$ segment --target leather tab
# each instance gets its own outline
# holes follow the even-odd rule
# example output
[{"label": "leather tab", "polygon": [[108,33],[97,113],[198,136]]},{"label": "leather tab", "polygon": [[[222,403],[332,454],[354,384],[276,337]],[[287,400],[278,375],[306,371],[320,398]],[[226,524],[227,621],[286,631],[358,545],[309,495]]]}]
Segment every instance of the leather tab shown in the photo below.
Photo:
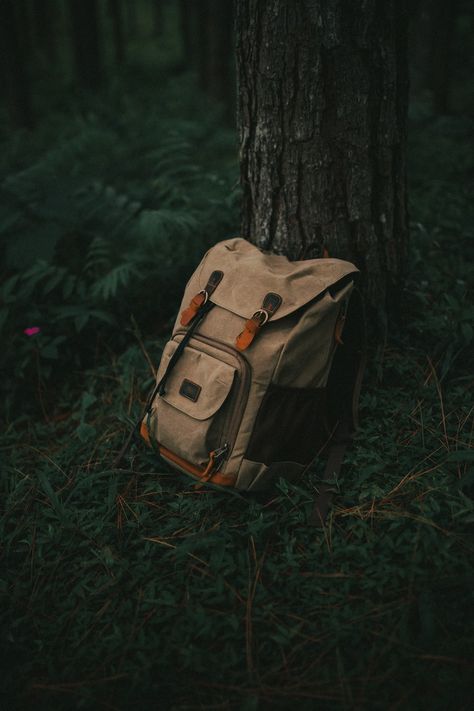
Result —
[{"label": "leather tab", "polygon": [[271,319],[272,317],[282,304],[282,298],[279,294],[272,292],[268,292],[265,297],[262,305],[262,309],[266,311]]},{"label": "leather tab", "polygon": [[239,335],[236,340],[236,348],[240,351],[246,350],[251,344],[259,331],[275,313],[282,304],[282,298],[278,293],[268,292],[264,298],[262,306],[259,310],[254,313],[251,319],[247,320],[245,324],[244,329]]},{"label": "leather tab", "polygon": [[198,312],[200,308],[207,300],[207,296],[205,292],[200,292],[194,296],[189,305],[181,314],[180,323],[184,326],[188,325],[194,318]]},{"label": "leather tab", "polygon": [[261,327],[260,321],[253,317],[246,322],[243,331],[239,335],[236,340],[236,348],[240,351],[246,350],[250,346]]},{"label": "leather tab", "polygon": [[211,274],[206,285],[205,290],[208,294],[209,298],[210,297],[221,281],[224,275],[222,271],[218,270],[214,270]]},{"label": "leather tab", "polygon": [[151,446],[150,438],[148,428],[146,423],[143,419],[140,426],[140,435],[145,441],[148,446]]},{"label": "leather tab", "polygon": [[194,319],[201,307],[206,303],[221,281],[224,275],[222,271],[218,270],[214,270],[211,274],[204,290],[195,295],[186,309],[181,312],[180,325],[186,326]]}]

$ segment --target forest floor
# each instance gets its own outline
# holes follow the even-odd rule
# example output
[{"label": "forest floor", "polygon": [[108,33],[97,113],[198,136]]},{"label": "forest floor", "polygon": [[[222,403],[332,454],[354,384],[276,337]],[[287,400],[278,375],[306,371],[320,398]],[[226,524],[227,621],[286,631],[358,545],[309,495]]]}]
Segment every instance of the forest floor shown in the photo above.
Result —
[{"label": "forest floor", "polygon": [[[474,466],[473,425],[474,266],[473,207],[468,184],[474,176],[472,155],[466,150],[472,119],[433,117],[415,105],[410,118],[410,191],[411,243],[402,324],[392,328],[383,352],[372,353],[362,395],[360,431],[345,464],[333,509],[324,531],[306,526],[317,482],[313,474],[296,486],[281,481],[268,505],[212,488],[196,490],[189,480],[170,471],[146,449],[133,449],[125,469],[113,470],[112,461],[147,394],[186,279],[208,245],[238,233],[237,153],[235,133],[223,127],[219,112],[193,90],[186,76],[165,84],[157,95],[155,83],[142,86],[131,78],[128,86],[117,86],[93,106],[55,114],[31,135],[17,134],[2,145],[0,169],[0,243],[7,264],[0,289],[5,423],[1,434],[2,486],[2,682],[5,709],[240,709],[301,708],[468,709],[472,698]],[[25,328],[39,328],[37,335],[25,335]]]}]

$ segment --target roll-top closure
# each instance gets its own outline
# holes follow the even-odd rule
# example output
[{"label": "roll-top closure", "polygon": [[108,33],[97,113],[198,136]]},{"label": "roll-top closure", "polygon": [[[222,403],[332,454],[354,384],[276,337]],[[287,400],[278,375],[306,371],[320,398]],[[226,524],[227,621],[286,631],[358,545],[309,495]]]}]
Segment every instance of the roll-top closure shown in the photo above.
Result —
[{"label": "roll-top closure", "polygon": [[343,260],[326,258],[291,262],[286,257],[263,252],[248,241],[240,238],[235,238],[220,243],[208,251],[197,274],[193,276],[188,286],[197,292],[204,289],[213,271],[220,270],[225,273],[225,278],[212,295],[212,302],[244,318],[248,318],[262,303],[269,291],[278,294],[282,300],[281,306],[273,316],[272,321],[283,318],[315,298],[346,276],[359,272],[354,265]]},{"label": "roll-top closure", "polygon": [[[166,392],[161,399],[178,410],[198,420],[204,420],[213,416],[223,405],[232,387],[235,375],[236,368],[192,347],[187,346],[180,357],[179,364],[172,372],[167,383]],[[178,344],[172,341],[165,348],[159,371],[164,370]]]}]

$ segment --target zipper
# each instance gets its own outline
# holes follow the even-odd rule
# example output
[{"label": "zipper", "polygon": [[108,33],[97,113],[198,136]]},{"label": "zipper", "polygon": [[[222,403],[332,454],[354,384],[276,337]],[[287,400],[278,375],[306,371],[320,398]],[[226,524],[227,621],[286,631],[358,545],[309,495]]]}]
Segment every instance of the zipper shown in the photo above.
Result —
[{"label": "zipper", "polygon": [[[216,339],[198,334],[193,334],[188,346],[192,347],[193,340],[209,345],[217,350],[225,352],[232,356],[239,364],[239,373],[242,375],[239,378],[239,387],[234,400],[241,405],[239,407],[235,407],[230,422],[229,426],[223,429],[224,434],[221,438],[222,445],[218,448],[220,459],[220,465],[226,459],[232,450],[243,416],[247,402],[251,379],[250,374],[250,367],[248,361],[232,347],[225,344]],[[183,330],[179,330],[174,334],[173,339],[187,332]]]}]

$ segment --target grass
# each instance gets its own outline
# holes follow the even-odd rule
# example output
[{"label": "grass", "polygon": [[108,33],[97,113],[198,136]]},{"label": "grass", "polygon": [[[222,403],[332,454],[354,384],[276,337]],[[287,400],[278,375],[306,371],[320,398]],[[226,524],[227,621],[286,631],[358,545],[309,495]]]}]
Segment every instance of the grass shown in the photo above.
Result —
[{"label": "grass", "polygon": [[[338,484],[340,490],[324,532],[306,526],[317,481],[315,473],[296,486],[281,481],[267,504],[210,488],[196,490],[188,479],[171,472],[146,449],[133,449],[122,470],[112,470],[113,459],[151,384],[150,362],[157,364],[185,278],[207,244],[229,235],[237,221],[237,202],[232,192],[236,174],[233,136],[217,128],[219,118],[196,101],[193,119],[177,121],[192,90],[179,83],[164,89],[165,102],[131,96],[118,92],[88,119],[60,120],[62,141],[36,134],[34,147],[13,142],[4,154],[1,189],[10,199],[2,230],[7,238],[12,224],[25,239],[50,221],[34,191],[41,182],[45,196],[54,198],[71,154],[78,157],[73,186],[64,192],[51,238],[51,256],[42,269],[24,273],[12,255],[6,272],[13,297],[3,294],[3,335],[10,347],[1,362],[10,384],[4,393],[7,413],[1,439],[2,479],[2,641],[4,708],[13,709],[273,709],[380,708],[425,710],[469,708],[472,672],[472,528],[474,521],[472,234],[472,209],[465,177],[473,174],[464,144],[472,123],[414,116],[410,127],[412,246],[404,305],[404,327],[391,333],[381,358],[372,357],[361,401],[361,427]],[[124,262],[151,266],[145,275],[109,276]],[[44,330],[28,340],[21,328],[39,322]],[[99,181],[90,212],[84,211],[84,195]],[[183,182],[167,170],[180,155]],[[113,253],[108,250],[110,225],[118,231]],[[34,196],[17,204],[27,185]],[[112,121],[113,106],[121,106],[120,120]],[[72,308],[66,319],[57,302]],[[35,159],[24,173],[28,151]],[[92,266],[84,272],[84,249]],[[77,242],[66,239],[73,229]]]}]

